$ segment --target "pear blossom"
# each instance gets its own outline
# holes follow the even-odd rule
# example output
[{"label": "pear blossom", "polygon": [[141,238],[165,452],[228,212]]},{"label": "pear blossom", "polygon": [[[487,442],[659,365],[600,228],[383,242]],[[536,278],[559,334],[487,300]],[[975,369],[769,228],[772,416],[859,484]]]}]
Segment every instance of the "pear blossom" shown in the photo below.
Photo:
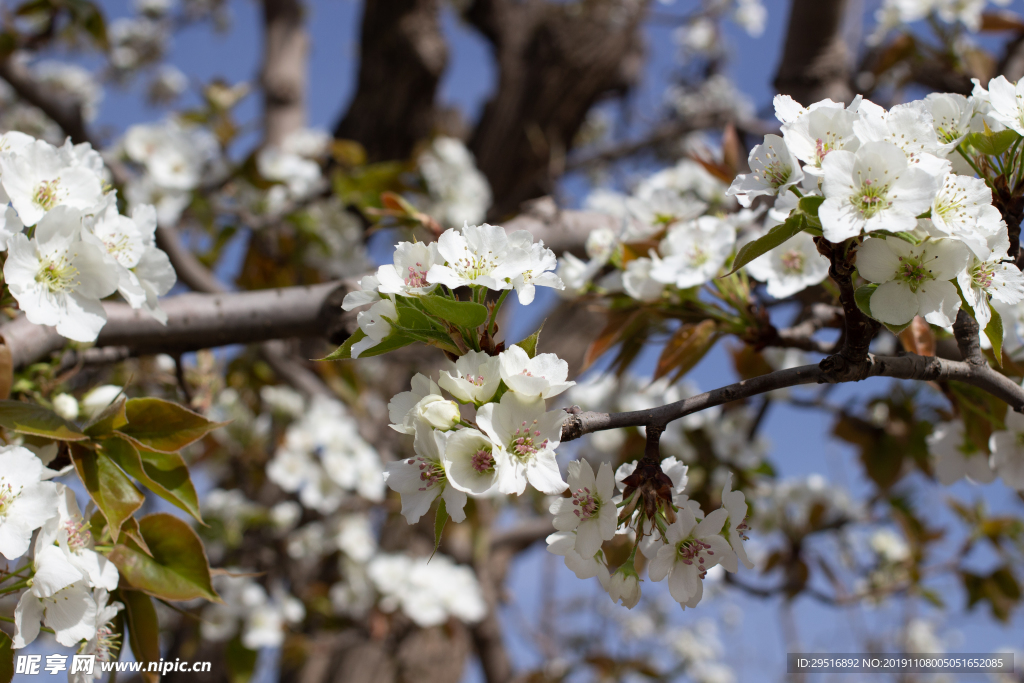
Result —
[{"label": "pear blossom", "polygon": [[103,194],[100,178],[94,171],[83,166],[68,165],[57,148],[42,140],[37,140],[17,151],[0,154],[0,176],[5,190],[21,221],[28,226],[36,225],[46,213],[61,205],[84,212],[89,211],[100,204]]},{"label": "pear blossom", "polygon": [[379,301],[381,300],[379,289],[380,283],[376,275],[367,275],[359,280],[360,289],[348,292],[345,297],[342,304],[343,310],[348,311],[361,306]]},{"label": "pear blossom", "polygon": [[854,151],[862,143],[855,135],[853,125],[858,117],[856,110],[828,100],[803,108],[787,96],[780,95],[775,98],[776,113],[782,123],[783,138],[787,147],[796,158],[804,162],[803,173],[816,177],[822,176],[822,161],[829,153],[836,150]]},{"label": "pear blossom", "polygon": [[76,646],[80,641],[90,639],[96,635],[95,625],[97,610],[96,602],[85,581],[81,580],[68,585],[45,597],[40,597],[33,588],[22,593],[14,612],[15,630],[12,647],[16,649],[24,648],[35,640],[40,630],[40,624],[54,630],[56,642],[67,647]]},{"label": "pear blossom", "polygon": [[118,587],[119,573],[115,565],[105,557],[94,550],[94,540],[89,530],[89,524],[81,514],[73,490],[58,483],[58,515],[47,522],[39,533],[39,539],[44,543],[50,545],[57,542],[68,562],[86,578],[92,587],[105,589],[111,591]]},{"label": "pear blossom", "polygon": [[558,531],[546,537],[547,552],[564,557],[565,565],[580,579],[585,579],[597,577],[603,588],[609,586],[610,578],[606,560],[600,549],[593,556],[583,557],[576,551],[576,530],[571,531]]},{"label": "pear blossom", "polygon": [[532,359],[522,347],[513,345],[499,355],[500,377],[509,389],[524,398],[550,398],[558,395],[575,385],[575,381],[566,381],[568,373],[568,363],[560,359],[554,354],[537,354]]},{"label": "pear blossom", "polygon": [[620,566],[611,576],[607,586],[607,590],[613,603],[621,603],[624,607],[631,609],[637,605],[641,596],[640,580],[632,561]]},{"label": "pear blossom", "polygon": [[930,167],[936,167],[936,160],[929,158],[941,153],[931,113],[922,101],[894,106],[887,112],[880,106],[868,100],[862,100],[858,107],[859,118],[853,124],[854,130],[860,140],[865,144],[884,141],[893,144],[903,151],[909,161],[922,163]]},{"label": "pear blossom", "polygon": [[554,271],[557,267],[558,260],[553,251],[544,247],[543,242],[533,243],[531,233],[525,230],[519,230],[509,234],[509,243],[514,248],[526,253],[526,262],[522,267],[522,272],[513,278],[512,283],[517,295],[518,300],[521,305],[528,305],[532,303],[535,297],[537,286],[549,287],[558,290],[564,289],[565,285]]},{"label": "pear blossom", "polygon": [[394,250],[394,264],[386,264],[379,267],[376,276],[379,283],[378,291],[383,294],[390,294],[406,296],[417,296],[430,293],[438,285],[427,282],[426,276],[431,267],[437,264],[443,264],[444,260],[439,256],[437,243],[418,243],[400,242]]},{"label": "pear blossom", "polygon": [[[674,224],[697,219],[707,208],[707,203],[680,193],[676,188],[660,187],[644,197],[638,196],[631,197],[626,200],[626,206],[632,219],[630,234],[631,239],[645,238],[655,236]],[[602,235],[599,239],[607,239],[607,235]],[[588,247],[588,255],[593,257]],[[588,245],[591,240],[588,235]]]},{"label": "pear blossom", "polygon": [[924,104],[930,113],[938,141],[945,151],[955,149],[971,130],[971,122],[976,112],[976,102],[972,99],[957,93],[931,93],[925,97]]},{"label": "pear blossom", "polygon": [[500,477],[500,470],[505,461],[496,459],[493,444],[488,437],[478,430],[470,428],[458,430],[449,434],[443,457],[444,468],[451,486],[466,493],[478,496],[489,494],[494,490]]},{"label": "pear blossom", "polygon": [[302,199],[311,195],[318,189],[322,182],[322,176],[319,164],[298,154],[276,147],[267,146],[261,149],[256,156],[256,165],[260,175],[267,180],[283,183],[291,197],[295,199]]},{"label": "pear blossom", "polygon": [[929,450],[934,457],[934,470],[940,482],[948,486],[966,476],[973,482],[988,483],[994,480],[996,473],[990,465],[988,454],[978,447],[966,432],[961,419],[937,424],[927,439]]},{"label": "pear blossom", "polygon": [[434,381],[422,373],[418,373],[411,379],[411,391],[401,392],[395,395],[388,404],[389,416],[391,422],[390,427],[396,431],[411,435],[415,433],[415,422],[412,413],[415,407],[427,396],[436,395],[440,398],[440,389]]},{"label": "pear blossom", "polygon": [[53,397],[52,402],[54,411],[64,419],[72,421],[78,418],[79,411],[78,401],[71,395],[64,393],[60,393]]},{"label": "pear blossom", "polygon": [[583,557],[591,557],[601,548],[602,542],[614,538],[618,522],[618,513],[613,500],[615,484],[611,466],[607,463],[602,463],[596,478],[591,464],[585,460],[576,460],[568,464],[568,485],[572,495],[568,498],[557,498],[549,508],[554,518],[554,529],[561,531],[576,530],[576,551]]},{"label": "pear blossom", "polygon": [[476,417],[477,424],[494,445],[493,456],[499,463],[499,492],[507,494],[522,494],[528,482],[541,493],[557,494],[569,487],[561,478],[555,455],[561,436],[561,426],[568,414],[561,410],[546,412],[543,399],[525,400],[513,392],[506,392],[498,403],[489,403],[478,409]]},{"label": "pear blossom", "polygon": [[460,402],[481,405],[489,401],[495,394],[501,382],[500,361],[498,357],[482,352],[470,350],[451,364],[450,370],[441,370],[438,385],[447,391]]},{"label": "pear blossom", "polygon": [[822,188],[825,199],[818,214],[826,240],[837,243],[866,232],[884,229],[893,232],[913,230],[917,223],[917,216],[927,210],[940,186],[941,179],[916,165],[910,165],[903,151],[891,142],[875,142],[864,143],[856,152],[838,150],[828,154],[822,164],[824,178]]},{"label": "pear blossom", "polygon": [[[23,231],[24,226],[13,207],[7,206],[0,218],[0,251],[6,250],[9,242],[15,235],[19,234]],[[3,190],[0,190],[1,195]]]},{"label": "pear blossom", "polygon": [[439,135],[418,158],[418,168],[427,186],[431,201],[425,212],[437,218],[446,226],[457,226],[465,222],[473,224],[484,219],[492,201],[491,189],[486,177],[476,166],[473,155],[460,139]]},{"label": "pear blossom", "polygon": [[480,586],[472,569],[457,564],[445,555],[437,554],[429,560],[425,557],[416,558],[395,554],[378,554],[367,564],[367,574],[380,595],[379,608],[388,613],[399,609],[421,628],[443,625],[451,616],[465,623],[477,623],[488,613]]},{"label": "pear blossom", "polygon": [[22,556],[28,549],[33,531],[40,527],[57,514],[58,492],[56,484],[47,480],[57,473],[44,467],[42,461],[26,448],[19,446],[7,446],[0,449],[0,462],[4,463],[0,471],[0,553],[8,560],[14,560]]},{"label": "pear blossom", "polygon": [[992,204],[992,194],[984,180],[967,176],[948,174],[932,203],[930,232],[938,236],[950,236],[962,240],[979,258],[987,260],[992,254],[993,243],[1000,241],[993,239],[1006,234],[1006,228],[999,211]]},{"label": "pear blossom", "polygon": [[453,521],[460,522],[465,519],[464,507],[467,499],[466,493],[450,484],[444,467],[443,456],[446,449],[447,435],[421,422],[416,425],[414,444],[415,456],[388,464],[384,476],[386,484],[402,496],[402,513],[410,524],[417,522],[429,509],[435,498],[441,496]]},{"label": "pear blossom", "polygon": [[30,241],[24,234],[15,235],[9,244],[9,253],[4,268],[4,276],[12,294],[30,322],[42,325],[55,325],[59,334],[77,341],[94,341],[106,320],[106,313],[99,301],[117,288],[118,276],[107,266],[102,252],[95,246],[81,240],[81,213],[65,206],[59,206],[46,214],[36,227],[34,239]]},{"label": "pear blossom", "polygon": [[820,283],[828,276],[829,260],[819,253],[811,235],[805,232],[800,232],[785,243],[748,263],[746,267],[751,276],[767,283],[767,293],[777,299],[784,299],[806,288]]},{"label": "pear blossom", "polygon": [[98,386],[92,389],[84,395],[79,403],[79,408],[82,415],[85,419],[90,419],[101,412],[123,394],[124,388],[118,385],[107,384]]},{"label": "pear blossom", "polygon": [[1006,485],[1018,491],[1024,491],[1024,415],[1010,409],[1005,416],[1005,429],[993,432],[989,441],[989,448],[992,454],[991,459],[991,466]]},{"label": "pear blossom", "polygon": [[454,401],[448,400],[437,394],[431,394],[420,400],[407,415],[405,425],[407,429],[415,430],[417,425],[421,423],[426,424],[435,429],[442,431],[453,429],[461,420],[459,405]]},{"label": "pear blossom", "polygon": [[388,320],[397,320],[398,314],[394,301],[388,297],[378,301],[366,311],[360,312],[357,316],[357,324],[365,336],[351,346],[350,352],[351,358],[357,358],[364,352],[378,345],[391,334],[392,328]]},{"label": "pear blossom", "polygon": [[507,234],[503,228],[486,224],[475,226],[466,224],[461,232],[450,228],[439,237],[437,244],[438,252],[444,260],[444,265],[438,264],[431,266],[426,277],[426,282],[443,284],[451,289],[469,285],[483,286],[493,290],[511,289],[513,279],[523,274],[530,264],[529,254],[524,250],[511,245]]},{"label": "pear blossom", "polygon": [[[1024,135],[1024,79],[1014,84],[1009,82],[1004,76],[1000,75],[990,80],[986,98],[991,107],[986,115],[1004,126],[1015,131],[1019,134]],[[980,86],[976,85],[975,90],[976,96]]]},{"label": "pear blossom", "polygon": [[989,303],[989,294],[996,300],[1006,304],[1016,304],[1024,300],[1024,274],[1012,262],[1008,263],[1002,260],[1006,255],[1004,250],[1002,257],[994,256],[991,260],[983,261],[972,255],[968,264],[957,276],[957,281],[964,298],[971,307],[980,326],[983,330],[992,318]]},{"label": "pear blossom", "polygon": [[195,189],[201,180],[204,169],[217,153],[218,143],[209,132],[197,126],[186,126],[172,119],[164,122],[131,126],[126,132],[123,142],[124,151],[131,160],[144,165],[148,175],[159,188],[175,191],[189,191]]},{"label": "pear blossom", "polygon": [[91,655],[95,658],[92,672],[80,671],[69,674],[69,683],[90,683],[103,677],[104,671],[98,663],[115,661],[120,647],[120,634],[115,631],[112,621],[125,606],[119,602],[108,603],[109,597],[107,590],[102,588],[93,591],[92,597],[95,602],[94,633],[88,640],[79,647],[77,654],[82,655]]},{"label": "pear blossom", "polygon": [[703,229],[701,223],[690,223],[671,228],[659,247],[664,258],[655,262],[650,272],[650,278],[665,284],[673,284],[680,289],[684,289],[701,285],[715,277],[724,265],[734,247],[736,235],[735,229],[722,225],[710,232]]},{"label": "pear blossom", "polygon": [[748,558],[742,541],[746,540],[745,532],[747,528],[746,521],[748,507],[744,494],[740,491],[731,491],[732,479],[732,473],[730,472],[725,483],[721,497],[722,507],[728,512],[728,516],[723,525],[720,534],[729,544],[733,552],[724,554],[718,561],[726,570],[734,573],[738,571],[737,559],[748,569],[753,569],[754,565]]},{"label": "pear blossom", "polygon": [[695,607],[703,595],[703,581],[709,568],[716,565],[728,554],[733,552],[728,543],[719,533],[728,517],[728,512],[721,508],[712,512],[703,520],[698,523],[692,512],[684,508],[678,512],[676,521],[668,527],[665,533],[667,544],[659,549],[657,555],[651,562],[648,569],[649,579],[658,582],[668,577],[669,590],[674,600],[687,607]]},{"label": "pear blossom", "polygon": [[131,219],[143,239],[143,251],[135,265],[129,269],[131,283],[137,287],[128,287],[120,292],[132,307],[144,310],[155,319],[164,324],[167,322],[167,314],[159,307],[158,298],[168,293],[177,281],[177,277],[168,255],[155,245],[155,232],[157,225],[157,211],[151,204],[136,205],[132,210]]},{"label": "pear blossom", "polygon": [[627,294],[640,301],[648,302],[658,300],[661,296],[665,288],[665,283],[654,278],[653,274],[656,264],[651,258],[641,257],[629,261],[626,265],[622,280],[623,287]]},{"label": "pear blossom", "polygon": [[867,239],[857,250],[857,268],[862,277],[879,285],[870,298],[871,315],[883,323],[899,326],[908,323],[918,314],[930,323],[944,327],[952,325],[960,306],[960,297],[951,281],[966,267],[970,255],[963,243],[949,239],[928,240],[916,246],[896,237]]},{"label": "pear blossom", "polygon": [[764,195],[773,196],[783,194],[803,180],[804,175],[798,162],[783,139],[776,135],[766,135],[763,144],[755,146],[749,154],[748,163],[752,173],[737,175],[726,194],[730,196],[736,196],[742,206],[749,207],[755,197]]}]

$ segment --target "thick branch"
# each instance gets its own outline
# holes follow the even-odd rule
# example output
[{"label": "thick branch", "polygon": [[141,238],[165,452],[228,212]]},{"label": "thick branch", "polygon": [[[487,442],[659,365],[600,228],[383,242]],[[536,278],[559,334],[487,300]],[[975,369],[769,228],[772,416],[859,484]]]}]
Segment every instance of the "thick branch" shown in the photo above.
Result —
[{"label": "thick branch", "polygon": [[842,102],[849,102],[853,95],[849,85],[850,54],[842,35],[843,20],[846,12],[847,0],[792,0],[786,42],[774,84],[779,93],[786,94],[805,104],[828,98]]},{"label": "thick branch", "polygon": [[965,362],[975,365],[987,365],[981,349],[979,334],[980,330],[978,322],[962,308],[958,312],[953,328],[954,334],[961,356]]},{"label": "thick branch", "polygon": [[[716,389],[678,402],[646,410],[618,413],[583,412],[577,415],[571,414],[563,425],[562,441],[572,440],[590,432],[627,427],[649,425],[664,425],[679,418],[716,406],[783,388],[797,385],[830,382],[828,373],[817,365],[808,365],[778,371]],[[926,381],[959,381],[978,387],[1004,401],[1018,412],[1024,412],[1024,388],[987,366],[908,354],[900,357],[869,356],[858,370],[859,379],[870,377],[888,377],[900,379]]]},{"label": "thick branch", "polygon": [[95,144],[88,134],[82,114],[82,103],[71,99],[54,97],[53,91],[36,82],[26,66],[12,58],[0,61],[0,77],[10,85],[20,98],[40,109],[64,131],[76,144],[86,142]]},{"label": "thick branch", "polygon": [[[162,306],[168,317],[167,326],[162,325],[145,313],[120,303],[104,303],[108,319],[96,342],[96,347],[124,347],[133,355],[186,352],[231,344],[240,344],[295,337],[325,337],[337,341],[346,337],[344,314],[340,308],[341,300],[349,287],[338,281],[313,286],[214,294],[189,294],[163,299]],[[0,326],[0,333],[12,353],[15,367],[23,367],[63,348],[66,342],[53,328],[32,324],[23,316]]]},{"label": "thick branch", "polygon": [[541,241],[557,255],[569,252],[581,257],[585,257],[585,244],[588,236],[592,231],[603,228],[618,230],[620,226],[618,219],[610,215],[593,211],[564,210],[559,208],[551,197],[543,197],[523,205],[521,214],[503,224],[506,231],[525,230],[531,233],[536,241]]},{"label": "thick branch", "polygon": [[865,378],[858,374],[866,369],[865,363],[871,342],[879,324],[862,312],[856,303],[853,279],[854,266],[850,256],[839,252],[844,246],[832,244],[821,238],[815,238],[819,251],[831,260],[829,275],[838,287],[840,294],[840,302],[844,310],[845,323],[842,344],[839,352],[822,361],[823,381],[834,382],[854,381]]},{"label": "thick branch", "polygon": [[264,98],[264,127],[265,143],[272,146],[279,146],[289,133],[302,128],[306,122],[305,98],[307,85],[307,60],[309,49],[309,38],[305,29],[303,8],[300,0],[263,0],[263,8],[265,39],[264,62],[260,77]]}]

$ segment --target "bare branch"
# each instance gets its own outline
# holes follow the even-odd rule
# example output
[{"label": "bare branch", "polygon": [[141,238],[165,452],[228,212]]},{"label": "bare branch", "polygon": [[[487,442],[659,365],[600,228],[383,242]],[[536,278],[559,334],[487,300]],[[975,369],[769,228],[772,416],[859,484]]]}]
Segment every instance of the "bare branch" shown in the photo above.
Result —
[{"label": "bare branch", "polygon": [[[104,303],[108,319],[96,342],[96,347],[124,347],[132,355],[167,353],[173,354],[232,344],[301,337],[325,337],[339,341],[346,336],[346,317],[340,308],[341,300],[350,287],[341,281],[311,286],[212,294],[193,293],[164,299],[161,304],[168,317],[167,325],[162,325],[144,312],[120,303]],[[0,326],[0,334],[11,351],[15,367],[23,367],[63,348],[66,342],[53,328],[32,324],[23,316]]]},{"label": "bare branch", "polygon": [[787,94],[803,104],[827,98],[842,102],[851,100],[853,95],[849,85],[850,52],[841,34],[848,0],[793,0],[791,4],[786,42],[774,84],[779,93]]},{"label": "bare branch", "polygon": [[532,234],[535,240],[544,242],[545,246],[559,255],[568,252],[585,257],[585,243],[590,232],[603,228],[615,230],[619,229],[619,220],[611,215],[592,211],[564,210],[559,208],[551,197],[543,197],[524,204],[521,213],[514,218],[504,223],[505,231],[526,230]]},{"label": "bare branch", "polygon": [[55,97],[53,92],[35,81],[26,66],[12,58],[0,61],[0,77],[8,83],[21,99],[37,107],[52,120],[76,143],[89,142],[96,146],[95,142],[88,134],[82,114],[82,103],[71,99]]},{"label": "bare branch", "polygon": [[[778,371],[716,389],[681,401],[651,409],[620,413],[608,413],[586,412],[569,415],[562,427],[562,441],[569,441],[591,432],[618,428],[651,425],[663,425],[680,418],[709,408],[782,388],[805,384],[833,382],[829,370],[813,364]],[[1004,401],[1016,411],[1024,413],[1024,389],[1010,379],[986,366],[908,354],[900,357],[870,356],[850,375],[857,378],[838,381],[855,381],[870,377],[881,377],[925,381],[959,381],[978,387]]]},{"label": "bare branch", "polygon": [[978,322],[962,308],[958,312],[953,328],[955,338],[962,357],[965,362],[975,365],[987,365],[986,360],[981,350],[979,334],[980,330]]}]

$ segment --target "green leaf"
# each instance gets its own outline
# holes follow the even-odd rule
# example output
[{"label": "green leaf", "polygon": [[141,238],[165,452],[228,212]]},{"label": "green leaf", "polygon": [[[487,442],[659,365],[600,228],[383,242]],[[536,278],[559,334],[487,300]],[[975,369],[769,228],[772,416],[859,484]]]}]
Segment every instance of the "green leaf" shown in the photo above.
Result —
[{"label": "green leaf", "polygon": [[121,572],[122,578],[132,587],[155,597],[167,600],[182,601],[203,598],[213,601],[221,600],[212,586],[209,566],[206,554],[200,539],[186,522],[170,514],[159,513],[143,517],[139,522],[140,531],[151,553],[147,554],[132,541],[116,545],[108,556]]},{"label": "green leaf", "polygon": [[126,401],[126,412],[128,423],[117,431],[145,448],[166,453],[175,452],[191,444],[223,424],[214,422],[175,403],[156,398],[137,398]]},{"label": "green leaf", "polygon": [[818,228],[822,227],[818,218],[818,213],[820,205],[824,202],[825,198],[821,196],[810,195],[801,198],[798,203],[798,210],[804,214],[805,220],[808,226],[812,226]]},{"label": "green leaf", "polygon": [[858,288],[855,292],[855,302],[858,308],[866,315],[873,318],[870,308],[870,298],[879,285],[872,283]]},{"label": "green leaf", "polygon": [[1004,332],[1000,314],[992,307],[987,303],[982,304],[990,306],[991,318],[984,331],[990,342],[994,356],[998,365],[1002,367],[1002,360],[1001,349],[1003,340]]},{"label": "green leaf", "polygon": [[160,674],[146,671],[149,662],[159,661],[161,657],[159,638],[159,622],[151,597],[140,591],[121,589],[120,600],[125,606],[124,612],[127,631],[132,652],[136,660],[143,663],[142,677],[146,683],[157,683]]},{"label": "green leaf", "polygon": [[0,683],[10,683],[14,675],[14,658],[13,643],[10,637],[4,632],[0,630]]},{"label": "green leaf", "polygon": [[398,317],[397,324],[402,327],[417,330],[432,330],[433,326],[429,318],[421,311],[409,305],[397,305]]},{"label": "green leaf", "polygon": [[984,155],[995,156],[1002,154],[1021,137],[1016,131],[1009,129],[998,132],[977,132],[967,135],[964,141]]},{"label": "green leaf", "polygon": [[245,648],[238,634],[228,642],[225,651],[225,656],[230,683],[248,683],[254,672],[259,652]]},{"label": "green leaf", "polygon": [[901,325],[893,325],[886,323],[882,323],[893,335],[897,336],[910,326],[912,321]]},{"label": "green leaf", "polygon": [[99,445],[100,451],[119,465],[121,469],[158,495],[189,514],[203,524],[197,497],[187,466],[179,453],[165,453],[138,448],[125,438],[113,437],[102,441]]},{"label": "green leaf", "polygon": [[788,218],[786,222],[770,229],[768,233],[757,239],[747,243],[739,250],[732,264],[732,269],[724,277],[735,272],[753,260],[779,246],[793,237],[807,227],[803,213],[796,213]]},{"label": "green leaf", "polygon": [[905,231],[895,232],[884,230],[876,230],[871,233],[871,237],[877,237],[895,238],[916,245],[920,243],[920,240],[911,233]]},{"label": "green leaf", "polygon": [[125,406],[126,402],[123,398],[108,406],[96,416],[85,426],[83,430],[88,436],[95,437],[107,435],[127,424],[128,420]]},{"label": "green leaf", "polygon": [[[411,344],[416,340],[393,333],[375,346],[363,351],[358,358],[372,357],[383,354]],[[337,349],[326,357],[314,360],[325,361],[346,360],[351,359],[351,346],[365,338],[365,333],[359,328]]]},{"label": "green leaf", "polygon": [[439,504],[435,515],[434,528],[434,547],[430,557],[432,558],[437,551],[442,537],[443,530],[448,519],[448,515],[444,498],[438,498]]},{"label": "green leaf", "polygon": [[145,497],[134,485],[125,473],[109,458],[74,444],[71,448],[71,456],[77,472],[85,487],[107,521],[111,538],[117,538],[122,525],[143,504]]},{"label": "green leaf", "polygon": [[486,322],[488,313],[487,308],[483,305],[468,301],[458,301],[435,295],[420,296],[420,301],[429,313],[458,326],[471,329],[479,326]]},{"label": "green leaf", "polygon": [[75,425],[61,417],[51,410],[35,404],[10,400],[1,400],[0,405],[0,425],[12,431],[24,434],[34,435],[62,441],[80,441],[88,438]]},{"label": "green leaf", "polygon": [[535,357],[540,334],[544,325],[543,321],[541,325],[533,334],[517,343],[514,345],[523,349],[527,354],[529,358]]}]

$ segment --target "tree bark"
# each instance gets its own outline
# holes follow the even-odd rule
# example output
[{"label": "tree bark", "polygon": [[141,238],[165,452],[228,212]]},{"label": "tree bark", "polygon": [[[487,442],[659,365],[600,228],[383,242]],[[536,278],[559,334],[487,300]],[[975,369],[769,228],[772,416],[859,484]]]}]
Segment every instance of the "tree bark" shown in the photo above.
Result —
[{"label": "tree bark", "polygon": [[787,34],[782,57],[774,82],[775,89],[781,94],[787,94],[804,105],[828,98],[841,102],[848,102],[854,97],[850,85],[851,56],[842,35],[843,22],[848,2],[844,0],[793,0],[791,4]]},{"label": "tree bark", "polygon": [[264,31],[265,35],[264,61],[260,77],[264,98],[264,143],[270,146],[280,146],[288,134],[305,126],[306,120],[307,61],[309,49],[309,39],[304,22],[304,10],[300,0],[263,0]]},{"label": "tree bark", "polygon": [[630,88],[641,74],[643,49],[639,26],[647,2],[627,4],[605,0],[582,4],[553,3],[542,0],[475,0],[465,15],[492,43],[499,71],[497,91],[488,103],[469,144],[481,171],[488,177],[494,196],[493,216],[499,217],[515,211],[524,200],[550,193],[578,131],[591,107],[603,96]]},{"label": "tree bark", "polygon": [[440,26],[440,0],[366,0],[362,22],[360,65],[356,93],[345,115],[335,127],[335,137],[355,140],[364,145],[370,161],[408,158],[416,143],[430,135],[435,121],[434,99],[438,83],[447,63],[448,49]]}]

